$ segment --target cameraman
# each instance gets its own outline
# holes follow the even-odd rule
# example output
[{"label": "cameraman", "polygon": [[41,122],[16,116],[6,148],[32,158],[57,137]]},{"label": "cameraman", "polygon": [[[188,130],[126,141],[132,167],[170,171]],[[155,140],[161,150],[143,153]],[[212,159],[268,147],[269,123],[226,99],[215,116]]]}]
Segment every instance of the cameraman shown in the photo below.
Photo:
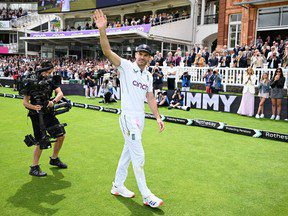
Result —
[{"label": "cameraman", "polygon": [[99,101],[99,103],[105,103],[103,102],[107,103],[116,102],[118,101],[112,96],[114,96],[113,93],[113,86],[111,81],[109,81],[113,79],[113,77],[108,78],[104,79],[103,84],[102,83],[101,87],[104,92],[104,100]]},{"label": "cameraman", "polygon": [[183,106],[183,101],[184,97],[183,93],[182,95],[180,89],[176,89],[174,92],[173,96],[172,94],[172,99],[170,103],[170,107],[169,105],[168,109],[177,108],[181,109],[181,106]]},{"label": "cameraman", "polygon": [[188,71],[185,71],[181,77],[180,79],[182,80],[182,91],[190,91],[190,81],[191,77],[188,73]]},{"label": "cameraman", "polygon": [[169,106],[169,100],[167,94],[167,92],[163,91],[165,92],[161,92],[161,91],[157,93],[157,96],[156,101],[158,106],[162,106],[164,107]]},{"label": "cameraman", "polygon": [[156,62],[156,64],[152,71],[153,81],[153,85],[155,92],[156,96],[160,89],[161,91],[163,87],[163,76],[164,76],[162,71],[160,67],[159,66],[159,62]]},{"label": "cameraman", "polygon": [[[35,139],[38,143],[35,148],[33,158],[33,162],[30,168],[29,174],[33,176],[43,177],[48,174],[40,170],[39,161],[42,151],[42,149],[40,149],[39,142],[41,139],[42,134],[40,129],[39,116],[39,111],[43,111],[43,117],[45,128],[51,127],[59,124],[58,120],[55,116],[53,110],[54,104],[63,98],[63,94],[59,86],[48,79],[50,74],[53,72],[54,68],[51,62],[43,62],[41,65],[43,71],[40,75],[38,86],[40,82],[45,82],[45,90],[46,96],[41,95],[44,92],[35,93],[36,90],[30,89],[26,89],[22,92],[24,96],[23,100],[23,104],[29,111],[28,115],[31,119],[32,122]],[[63,143],[64,139],[65,132],[60,131],[56,134],[61,134],[56,140],[54,147],[53,154],[50,158],[50,165],[56,166],[60,168],[67,168],[67,165],[60,161],[58,155]],[[52,95],[54,89],[56,93],[55,99],[51,100]],[[38,93],[41,97],[42,102],[39,104],[39,98],[37,95]]]}]

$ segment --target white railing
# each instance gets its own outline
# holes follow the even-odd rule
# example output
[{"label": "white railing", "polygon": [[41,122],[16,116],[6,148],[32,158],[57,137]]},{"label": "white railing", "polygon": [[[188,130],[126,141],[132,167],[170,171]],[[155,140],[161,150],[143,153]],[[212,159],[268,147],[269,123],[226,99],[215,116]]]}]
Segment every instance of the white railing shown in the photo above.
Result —
[{"label": "white railing", "polygon": [[[242,86],[243,84],[243,78],[246,73],[247,69],[248,68],[217,68],[219,69],[219,73],[222,79],[222,83],[224,88],[224,91],[226,91],[226,86]],[[206,72],[209,68],[210,67],[174,67],[174,68],[176,72],[176,80],[177,84],[180,80],[181,75],[185,72],[188,71],[188,73],[191,77],[191,82],[194,83],[204,84],[205,83],[205,79],[203,77]],[[271,69],[257,68],[259,69],[254,69],[254,73],[256,77],[256,81],[255,86],[259,86],[258,85],[263,73],[268,73],[268,77],[271,79],[272,78],[274,74],[276,69]],[[284,87],[286,89],[287,89],[288,81],[288,69],[283,69],[283,73],[286,80]],[[168,66],[164,67],[163,65],[162,70],[162,71],[164,75],[164,81],[168,80],[167,79],[167,72],[169,71],[169,67]]]}]

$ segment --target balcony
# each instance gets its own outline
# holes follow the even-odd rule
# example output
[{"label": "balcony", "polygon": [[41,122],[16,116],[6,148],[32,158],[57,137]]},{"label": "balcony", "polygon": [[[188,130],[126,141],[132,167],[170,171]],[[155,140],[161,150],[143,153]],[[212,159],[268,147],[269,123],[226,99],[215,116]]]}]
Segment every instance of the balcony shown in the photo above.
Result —
[{"label": "balcony", "polygon": [[[209,24],[218,24],[218,14],[214,14],[210,15],[204,15],[204,25]],[[201,23],[201,16],[198,16],[197,19],[197,25],[200,25]]]}]

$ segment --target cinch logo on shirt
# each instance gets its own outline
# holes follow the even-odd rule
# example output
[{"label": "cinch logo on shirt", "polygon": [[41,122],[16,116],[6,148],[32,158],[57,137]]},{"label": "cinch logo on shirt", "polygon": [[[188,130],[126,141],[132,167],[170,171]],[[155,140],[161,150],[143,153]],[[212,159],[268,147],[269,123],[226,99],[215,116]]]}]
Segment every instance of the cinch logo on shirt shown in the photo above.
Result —
[{"label": "cinch logo on shirt", "polygon": [[133,85],[140,88],[144,90],[147,90],[148,89],[148,85],[144,84],[141,83],[135,80],[133,81]]}]

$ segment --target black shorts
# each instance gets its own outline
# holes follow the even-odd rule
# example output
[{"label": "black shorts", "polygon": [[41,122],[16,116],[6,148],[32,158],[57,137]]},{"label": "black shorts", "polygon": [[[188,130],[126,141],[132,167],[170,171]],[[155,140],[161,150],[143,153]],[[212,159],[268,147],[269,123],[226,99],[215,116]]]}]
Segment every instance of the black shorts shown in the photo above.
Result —
[{"label": "black shorts", "polygon": [[[37,114],[33,115],[29,115],[29,116],[31,119],[32,124],[34,133],[34,136],[37,142],[38,141],[41,139],[40,125],[39,122],[39,115]],[[44,115],[43,117],[45,128],[47,128],[60,124],[58,119],[54,116],[56,115],[49,114],[51,115],[47,114],[49,115]],[[66,133],[64,128],[63,127],[64,133],[63,132],[60,128],[56,128],[58,129],[55,129],[55,133],[60,135],[58,137],[62,136]]]}]

